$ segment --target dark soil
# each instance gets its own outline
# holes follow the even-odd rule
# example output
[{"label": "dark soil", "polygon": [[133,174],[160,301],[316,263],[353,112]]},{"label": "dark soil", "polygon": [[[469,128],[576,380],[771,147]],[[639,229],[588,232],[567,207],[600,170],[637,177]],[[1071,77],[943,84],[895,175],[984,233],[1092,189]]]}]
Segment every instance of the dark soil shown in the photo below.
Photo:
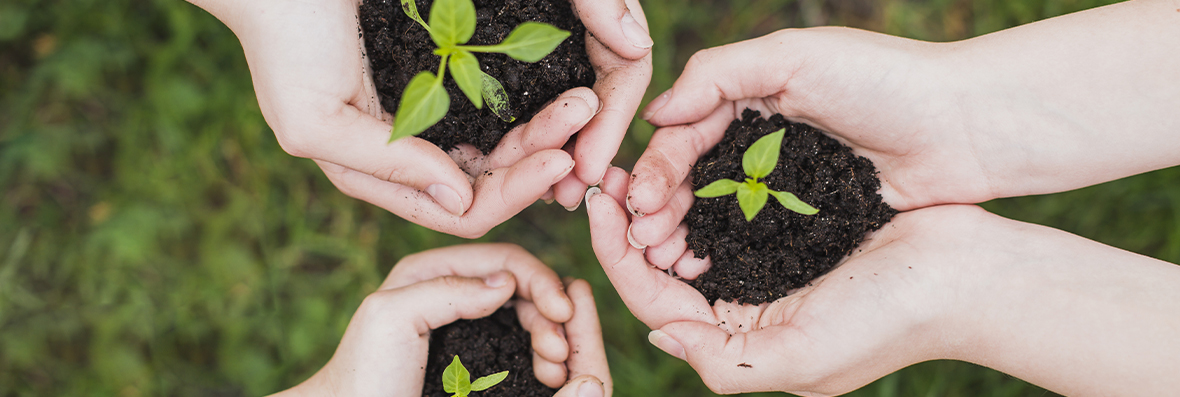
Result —
[{"label": "dark soil", "polygon": [[475,394],[481,397],[552,397],[558,390],[547,387],[535,378],[532,367],[531,335],[519,324],[515,308],[501,308],[488,317],[472,320],[461,320],[432,331],[423,392],[423,397],[450,397],[450,393],[444,392],[441,381],[443,371],[457,354],[471,374],[471,380],[506,370],[510,372],[505,380],[489,389]]},{"label": "dark soil", "polygon": [[[521,62],[499,53],[475,53],[484,72],[498,79],[503,85],[510,99],[510,107],[516,119],[513,123],[504,122],[486,108],[476,109],[447,74],[444,85],[451,100],[450,112],[438,123],[418,136],[448,150],[461,143],[470,143],[486,154],[491,151],[505,134],[516,125],[527,122],[547,104],[568,89],[582,86],[593,87],[596,76],[585,50],[585,28],[574,13],[568,0],[474,0],[477,18],[476,32],[467,45],[497,45],[517,26],[526,21],[544,22],[571,32],[570,36],[545,58],[535,63]],[[436,46],[424,28],[405,15],[398,0],[365,0],[360,7],[360,20],[379,98],[384,109],[394,115],[404,88],[413,76],[422,71],[438,72],[440,57],[432,53]],[[422,19],[429,22],[429,13],[433,0],[415,0]]]},{"label": "dark soil", "polygon": [[690,283],[712,303],[717,300],[753,304],[770,302],[787,295],[788,290],[800,287],[828,271],[859,244],[868,232],[881,228],[898,212],[885,204],[879,193],[880,181],[870,160],[852,153],[850,148],[805,124],[788,122],[779,114],[763,120],[759,112],[747,109],[740,119],[731,123],[720,143],[697,162],[692,171],[694,191],[721,178],[743,181],[742,157],[748,147],[764,135],[786,128],[778,165],[770,175],[762,180],[773,190],[790,192],[819,210],[818,214],[806,216],[786,210],[772,196],[763,209],[751,222],[747,222],[734,195],[711,198],[697,198],[685,218],[690,231],[686,242],[698,258],[711,257],[712,268]]}]

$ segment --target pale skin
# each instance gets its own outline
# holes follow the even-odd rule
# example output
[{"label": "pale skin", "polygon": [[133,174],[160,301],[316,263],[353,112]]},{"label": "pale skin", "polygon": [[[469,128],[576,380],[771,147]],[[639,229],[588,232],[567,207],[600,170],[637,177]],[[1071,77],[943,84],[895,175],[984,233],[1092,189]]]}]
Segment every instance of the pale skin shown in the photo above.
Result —
[{"label": "pale skin", "polygon": [[1180,267],[1101,244],[1054,229],[1001,218],[971,205],[941,205],[902,213],[864,243],[836,269],[779,301],[757,306],[718,302],[711,307],[698,291],[645,260],[643,251],[628,244],[626,234],[631,215],[624,209],[628,175],[620,168],[608,172],[601,195],[592,191],[587,200],[593,247],[606,273],[631,312],[653,330],[649,338],[656,347],[689,363],[712,391],[724,394],[759,391],[782,391],[809,396],[845,394],[913,363],[938,359],[962,360],[994,368],[1067,396],[1166,395],[1180,388],[1180,342]]},{"label": "pale skin", "polygon": [[438,231],[468,238],[478,237],[540,199],[555,200],[571,210],[577,207],[587,186],[598,182],[616,153],[651,77],[651,42],[641,7],[636,0],[572,1],[587,30],[587,51],[597,74],[595,87],[571,89],[558,97],[528,123],[513,129],[487,157],[469,145],[448,153],[421,139],[408,137],[388,144],[393,117],[379,105],[358,33],[357,0],[274,1],[191,0],[226,24],[242,43],[262,112],[284,150],[295,156],[313,159],[340,191],[383,208],[410,221]]},{"label": "pale skin", "polygon": [[[996,198],[1060,192],[1180,164],[1180,51],[1180,0],[1142,0],[1093,9],[955,43],[927,43],[845,28],[789,30],[697,53],[673,87],[644,108],[643,117],[660,127],[632,173],[609,171],[601,193],[588,198],[595,252],[630,309],[653,329],[652,343],[691,364],[715,392],[778,390],[811,396],[845,393],[910,364],[940,358],[968,361],[991,367],[1066,395],[1165,395],[1179,388],[1180,267],[1043,227],[1002,219],[968,205]],[[880,173],[884,201],[903,212],[833,272],[784,299],[758,307],[727,304],[709,307],[699,294],[664,271],[692,279],[711,266],[685,249],[682,219],[694,200],[687,175],[696,159],[720,140],[726,126],[747,107],[815,125],[874,162]]]},{"label": "pale skin", "polygon": [[481,244],[441,248],[408,256],[397,264],[383,284],[363,302],[352,319],[334,355],[326,365],[307,380],[276,396],[421,396],[431,330],[461,319],[475,319],[489,315],[512,299],[522,325],[532,336],[534,372],[538,380],[551,387],[560,388],[555,397],[611,396],[612,385],[594,300],[588,283],[583,280],[562,280],[548,267],[520,247],[506,244]]}]

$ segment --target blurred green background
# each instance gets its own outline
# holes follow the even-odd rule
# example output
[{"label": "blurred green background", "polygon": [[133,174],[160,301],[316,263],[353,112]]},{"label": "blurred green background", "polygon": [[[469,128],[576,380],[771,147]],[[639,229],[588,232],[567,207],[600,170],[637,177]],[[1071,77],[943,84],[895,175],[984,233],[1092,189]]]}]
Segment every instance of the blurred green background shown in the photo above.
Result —
[{"label": "blurred green background", "polygon": [[[295,385],[323,365],[331,355],[353,311],[401,256],[464,241],[416,226],[338,192],[310,161],[285,155],[258,111],[243,53],[232,33],[204,11],[178,0],[6,0],[0,4],[0,395],[230,396],[267,394]],[[1110,2],[1106,0],[644,0],[656,44],[655,75],[648,98],[668,88],[691,54],[700,49],[758,36],[783,28],[829,24],[853,26],[926,40],[954,41]],[[591,251],[584,211],[568,213],[557,206],[535,205],[481,239],[520,243],[564,274],[587,278],[596,286],[618,396],[712,396],[688,366],[656,350],[646,342],[647,328],[635,320],[612,292]],[[987,203],[986,208],[1012,218],[1053,226],[1112,245],[1172,262],[1180,262],[1180,169],[1167,169],[1073,192]],[[1052,394],[1007,375],[960,362],[929,362],[901,370],[853,393],[876,396],[1036,396]],[[615,164],[630,167],[653,128],[637,121]]]}]

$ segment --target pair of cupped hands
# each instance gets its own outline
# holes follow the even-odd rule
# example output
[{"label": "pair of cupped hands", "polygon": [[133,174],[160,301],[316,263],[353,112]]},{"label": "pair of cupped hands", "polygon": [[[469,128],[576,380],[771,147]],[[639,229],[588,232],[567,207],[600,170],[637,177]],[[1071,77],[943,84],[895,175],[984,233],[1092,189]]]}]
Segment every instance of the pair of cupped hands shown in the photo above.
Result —
[{"label": "pair of cupped hands", "polygon": [[[659,128],[631,174],[610,165],[651,78],[651,42],[638,1],[572,0],[577,13],[588,29],[587,48],[598,78],[594,87],[568,90],[526,124],[514,128],[488,156],[468,147],[447,153],[413,136],[388,144],[391,116],[380,108],[357,31],[357,0],[306,2],[224,2],[193,0],[228,24],[243,44],[262,111],[284,151],[314,160],[341,191],[434,230],[465,237],[478,237],[540,199],[554,200],[570,210],[586,200],[594,249],[611,282],[635,316],[652,328],[651,343],[693,366],[712,390],[723,393],[775,390],[811,395],[844,393],[913,363],[940,358],[960,359],[1007,368],[972,344],[987,339],[979,334],[1007,320],[1000,307],[1023,304],[1036,289],[1018,283],[1064,270],[1047,258],[1040,267],[1021,267],[1028,257],[1066,257],[1116,261],[1129,257],[1060,231],[999,218],[970,204],[995,198],[1064,191],[1156,168],[1173,159],[1162,154],[1123,165],[1090,160],[1094,153],[1117,152],[1137,142],[1078,141],[1067,134],[1025,135],[1027,124],[1052,132],[1074,124],[1049,108],[1074,99],[1051,78],[1059,69],[1112,81],[1109,70],[1059,67],[988,70],[988,61],[1005,58],[1012,47],[1035,55],[1047,42],[998,33],[973,45],[925,43],[840,27],[790,30],[696,53],[672,88],[644,107],[641,117]],[[728,124],[748,108],[817,126],[877,165],[884,201],[902,212],[865,242],[837,268],[784,299],[761,305],[708,304],[704,297],[676,277],[693,278],[708,269],[708,259],[696,259],[686,249],[683,216],[694,200],[688,175],[694,161],[719,142]],[[536,376],[550,386],[566,385],[558,395],[609,396],[611,387],[592,297],[585,281],[564,281],[534,258],[512,245],[444,248],[408,257],[396,266],[386,283],[360,307],[330,364],[291,393],[314,391],[315,387],[364,386],[343,395],[415,395],[422,381],[429,330],[459,319],[485,317],[515,295],[522,324],[532,333]],[[1085,314],[1056,310],[1039,318],[1069,314],[1086,321]],[[1054,24],[1023,30],[1024,34],[1052,31]],[[1110,280],[1072,280],[1095,288]]]}]

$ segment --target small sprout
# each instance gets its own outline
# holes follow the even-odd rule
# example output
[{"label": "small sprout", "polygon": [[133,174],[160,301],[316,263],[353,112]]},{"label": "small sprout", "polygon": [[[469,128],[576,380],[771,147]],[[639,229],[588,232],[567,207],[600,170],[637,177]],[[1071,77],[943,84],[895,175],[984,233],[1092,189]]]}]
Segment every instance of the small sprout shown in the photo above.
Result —
[{"label": "small sprout", "polygon": [[765,205],[770,195],[774,196],[779,203],[789,210],[805,215],[812,215],[818,213],[817,209],[802,201],[792,193],[774,191],[758,180],[769,175],[777,164],[782,140],[785,134],[785,128],[758,139],[743,155],[743,168],[748,177],[742,182],[726,179],[720,179],[694,192],[695,196],[703,198],[718,197],[736,193],[739,205],[743,212],[747,221],[751,221]]},{"label": "small sprout", "polygon": [[438,74],[424,71],[415,76],[406,87],[400,101],[389,141],[419,134],[442,119],[449,109],[450,98],[443,87],[443,79],[448,66],[452,77],[463,93],[477,109],[482,109],[485,102],[493,113],[507,123],[516,120],[509,113],[508,96],[501,83],[493,77],[484,73],[473,52],[486,52],[503,53],[515,59],[526,62],[537,62],[549,54],[572,33],[544,23],[526,22],[518,26],[499,44],[487,46],[464,45],[475,33],[476,23],[475,7],[472,0],[436,0],[432,5],[428,24],[419,14],[414,0],[400,0],[404,13],[423,27],[438,47],[433,53],[441,57]]},{"label": "small sprout", "polygon": [[457,354],[451,363],[444,370],[442,379],[444,391],[448,393],[453,393],[453,397],[466,397],[473,391],[483,391],[503,381],[507,376],[510,371],[504,371],[476,379],[473,383],[470,379],[470,374],[461,362]]}]

